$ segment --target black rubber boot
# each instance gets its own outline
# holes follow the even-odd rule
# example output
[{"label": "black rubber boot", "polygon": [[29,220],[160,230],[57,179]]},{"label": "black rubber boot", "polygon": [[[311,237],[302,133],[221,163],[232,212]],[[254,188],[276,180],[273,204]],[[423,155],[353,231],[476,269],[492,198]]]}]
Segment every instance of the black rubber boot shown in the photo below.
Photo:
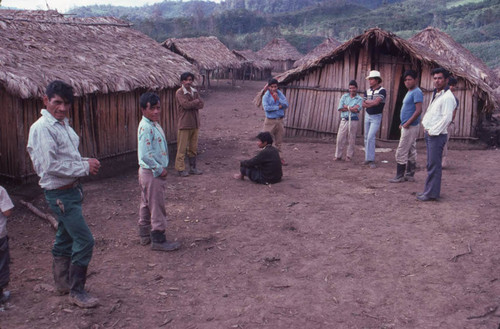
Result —
[{"label": "black rubber boot", "polygon": [[53,274],[55,285],[57,295],[64,295],[69,293],[70,291],[69,270],[71,261],[70,257],[53,256]]},{"label": "black rubber boot", "polygon": [[99,302],[98,299],[91,296],[85,291],[85,287],[87,272],[87,267],[70,264],[70,280],[71,288],[69,298],[72,303],[82,308],[92,308],[97,306]]},{"label": "black rubber boot", "polygon": [[139,228],[140,244],[143,246],[147,245],[151,243],[151,239],[150,235],[151,231],[151,225],[140,225]]},{"label": "black rubber boot", "polygon": [[168,242],[166,239],[164,231],[154,230],[151,233],[152,246],[152,250],[161,251],[174,251],[179,249],[180,247],[180,243],[178,242]]},{"label": "black rubber boot", "polygon": [[204,173],[200,170],[196,168],[196,157],[189,157],[189,163],[190,167],[189,174],[192,175],[200,175]]},{"label": "black rubber boot", "polygon": [[406,169],[405,180],[412,182],[416,181],[415,180],[414,175],[415,175],[416,167],[416,162],[412,162],[408,161]]},{"label": "black rubber boot", "polygon": [[405,181],[405,176],[406,164],[399,164],[398,162],[397,167],[397,172],[395,177],[389,180],[389,182],[393,183],[397,183]]}]

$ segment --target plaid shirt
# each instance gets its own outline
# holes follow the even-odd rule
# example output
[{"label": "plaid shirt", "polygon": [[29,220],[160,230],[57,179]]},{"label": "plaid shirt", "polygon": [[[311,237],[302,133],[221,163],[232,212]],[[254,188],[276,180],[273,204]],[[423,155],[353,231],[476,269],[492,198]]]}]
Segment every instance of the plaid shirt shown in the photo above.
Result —
[{"label": "plaid shirt", "polygon": [[33,163],[34,169],[40,178],[39,185],[44,189],[51,190],[74,182],[77,177],[87,176],[89,173],[89,165],[86,158],[82,158],[78,149],[79,145],[79,137],[69,125],[69,121],[67,117],[62,121],[58,121],[47,110],[43,109],[41,111],[42,116],[30,127],[27,149]]}]

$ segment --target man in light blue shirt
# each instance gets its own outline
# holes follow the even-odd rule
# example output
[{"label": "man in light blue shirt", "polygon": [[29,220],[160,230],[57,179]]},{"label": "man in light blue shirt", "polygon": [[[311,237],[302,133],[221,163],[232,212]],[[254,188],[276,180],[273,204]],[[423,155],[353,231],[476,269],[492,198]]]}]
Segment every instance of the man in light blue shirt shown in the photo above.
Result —
[{"label": "man in light blue shirt", "polygon": [[353,155],[359,119],[358,115],[362,108],[363,98],[357,94],[358,86],[356,80],[351,80],[348,88],[350,92],[345,94],[341,97],[338,108],[341,113],[341,121],[338,129],[334,161],[342,160],[343,151],[346,141],[348,141],[348,145],[346,157],[346,161],[351,161]]},{"label": "man in light blue shirt", "polygon": [[413,70],[409,70],[404,72],[403,76],[405,85],[408,91],[404,98],[400,114],[401,123],[399,126],[401,133],[399,144],[395,154],[397,165],[396,172],[396,176],[388,181],[392,183],[397,183],[405,181],[414,181],[414,176],[416,168],[416,160],[417,156],[416,141],[419,130],[420,116],[422,112],[423,93],[418,86],[417,72]]},{"label": "man in light blue shirt", "polygon": [[180,243],[166,241],[165,232],[167,222],[167,218],[165,206],[165,192],[167,173],[167,167],[169,163],[168,148],[164,132],[159,123],[161,110],[159,95],[148,92],[141,95],[140,100],[140,105],[143,116],[138,128],[138,148],[139,176],[139,181],[141,188],[141,199],[139,211],[139,232],[141,245],[147,245],[151,243],[152,250],[165,251],[171,251],[179,249]]},{"label": "man in light blue shirt", "polygon": [[40,178],[39,184],[44,190],[46,200],[53,212],[57,215],[58,227],[54,244],[52,249],[53,259],[53,273],[57,292],[62,295],[68,293],[71,302],[82,308],[89,308],[97,306],[98,300],[87,293],[85,287],[88,266],[92,256],[94,241],[92,234],[82,214],[83,189],[77,178],[91,174],[96,176],[100,167],[100,162],[94,158],[83,158],[78,151],[79,137],[73,129],[69,126],[68,113],[74,101],[73,88],[65,82],[57,80],[52,82],[47,86],[43,101],[46,108],[41,110],[42,115],[30,128],[27,149],[33,163],[33,167]]},{"label": "man in light blue shirt", "polygon": [[[285,111],[289,105],[285,96],[278,88],[278,81],[273,78],[268,81],[268,89],[265,93],[262,99],[262,105],[265,111],[266,118],[265,118],[263,131],[269,132],[274,136],[275,146],[281,154],[281,147],[283,139],[284,131],[283,119],[285,114]],[[282,164],[285,165],[285,161],[281,155]]]}]

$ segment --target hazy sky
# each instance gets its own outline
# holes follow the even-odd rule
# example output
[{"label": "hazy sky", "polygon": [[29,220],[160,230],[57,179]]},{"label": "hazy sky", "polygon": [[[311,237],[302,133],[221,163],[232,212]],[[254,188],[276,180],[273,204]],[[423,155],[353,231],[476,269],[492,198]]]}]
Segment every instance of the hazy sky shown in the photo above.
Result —
[{"label": "hazy sky", "polygon": [[[148,4],[152,4],[164,1],[162,0],[69,0],[71,1],[65,0],[1,0],[1,7],[15,7],[21,9],[40,9],[44,10],[47,9],[46,2],[51,9],[56,9],[60,12],[65,12],[73,7],[80,6],[84,6],[96,4],[109,4],[119,6],[124,6],[139,7]],[[220,0],[211,0],[215,2],[220,2]]]}]

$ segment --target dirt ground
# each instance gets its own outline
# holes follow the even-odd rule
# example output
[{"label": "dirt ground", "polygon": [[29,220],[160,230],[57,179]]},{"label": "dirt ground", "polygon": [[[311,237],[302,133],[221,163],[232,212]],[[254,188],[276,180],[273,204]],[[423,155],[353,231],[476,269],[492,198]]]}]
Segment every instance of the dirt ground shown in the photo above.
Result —
[{"label": "dirt ground", "polygon": [[258,151],[254,137],[263,126],[263,113],[250,102],[263,82],[239,82],[235,88],[225,81],[214,81],[214,88],[204,96],[206,106],[202,114],[199,168],[205,171],[202,176],[179,178],[170,167],[166,202],[170,222],[167,237],[182,242],[182,250],[171,253],[155,252],[138,244],[137,228],[139,193],[136,165],[133,159],[127,169],[110,178],[93,179],[85,183],[84,214],[97,241],[86,287],[102,302],[98,308],[83,311],[53,293],[50,250],[54,237],[53,228],[18,203],[20,199],[27,199],[44,211],[48,211],[40,190],[35,187],[8,187],[16,203],[16,210],[8,224],[12,259],[10,288],[13,298],[0,313],[0,328],[183,328],[187,329],[252,328],[500,328],[499,181],[500,152],[477,145],[454,143],[450,146],[450,165],[443,173],[442,197],[439,202],[416,202],[415,193],[422,190],[425,177],[425,144],[419,140],[419,169],[414,183],[391,184],[387,181],[395,173],[394,143],[376,144],[393,151],[377,154],[378,169],[370,169],[363,165],[362,141],[359,137],[353,163],[333,162],[333,139],[311,140],[286,139],[284,145],[284,155],[289,165],[284,168],[284,180],[279,184],[264,186],[232,179],[240,160],[251,157]]}]

